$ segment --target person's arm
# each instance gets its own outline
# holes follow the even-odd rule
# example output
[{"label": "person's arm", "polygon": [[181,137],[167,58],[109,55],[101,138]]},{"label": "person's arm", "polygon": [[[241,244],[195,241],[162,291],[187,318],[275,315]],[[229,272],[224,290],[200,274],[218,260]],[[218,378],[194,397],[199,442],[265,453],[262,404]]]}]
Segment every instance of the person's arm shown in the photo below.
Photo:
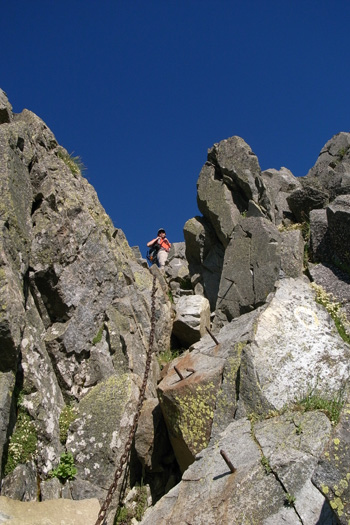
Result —
[{"label": "person's arm", "polygon": [[147,247],[149,247],[153,245],[154,243],[158,241],[159,237],[156,238],[152,240],[147,243]]}]

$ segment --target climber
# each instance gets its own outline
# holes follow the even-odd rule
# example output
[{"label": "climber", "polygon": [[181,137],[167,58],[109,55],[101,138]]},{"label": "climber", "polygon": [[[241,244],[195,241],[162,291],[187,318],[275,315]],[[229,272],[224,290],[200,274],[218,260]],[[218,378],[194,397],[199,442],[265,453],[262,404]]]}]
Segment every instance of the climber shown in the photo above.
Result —
[{"label": "climber", "polygon": [[171,244],[166,237],[166,233],[164,229],[160,228],[157,233],[157,237],[147,243],[147,247],[151,247],[155,249],[157,253],[156,252],[157,263],[160,269],[164,270],[166,259],[167,261],[169,251],[171,246]]}]

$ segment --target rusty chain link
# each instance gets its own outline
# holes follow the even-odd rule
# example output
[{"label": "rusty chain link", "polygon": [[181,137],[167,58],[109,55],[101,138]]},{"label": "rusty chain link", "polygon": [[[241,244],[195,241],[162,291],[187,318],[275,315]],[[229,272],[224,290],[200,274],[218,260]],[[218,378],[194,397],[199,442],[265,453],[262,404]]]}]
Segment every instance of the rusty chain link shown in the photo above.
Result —
[{"label": "rusty chain link", "polygon": [[138,403],[134,417],[133,424],[130,430],[128,439],[125,446],[124,451],[119,461],[119,465],[115,472],[114,479],[109,489],[105,500],[100,509],[95,525],[101,525],[105,518],[113,496],[117,488],[118,483],[123,472],[125,464],[127,461],[137,427],[145,395],[148,377],[151,364],[153,344],[154,343],[155,321],[155,304],[156,282],[156,276],[153,276],[153,282],[151,298],[151,327],[149,341],[149,345],[147,353],[145,369],[142,386],[141,386]]}]

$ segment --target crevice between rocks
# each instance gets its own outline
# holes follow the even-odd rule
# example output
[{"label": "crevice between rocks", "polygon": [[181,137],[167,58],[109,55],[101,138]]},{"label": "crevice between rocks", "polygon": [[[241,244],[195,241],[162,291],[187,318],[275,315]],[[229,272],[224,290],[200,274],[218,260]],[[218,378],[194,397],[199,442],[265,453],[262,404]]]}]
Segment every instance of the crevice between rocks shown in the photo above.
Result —
[{"label": "crevice between rocks", "polygon": [[[286,496],[285,503],[286,504],[287,499],[287,495],[289,495],[289,492],[283,482],[280,478],[277,472],[269,465],[271,475],[272,473],[284,492]],[[254,441],[258,447],[260,451],[261,455],[261,459],[265,457],[263,451],[263,449],[259,441],[256,436],[254,428],[254,422],[251,421],[251,434]],[[302,525],[309,525],[304,523],[301,517],[296,508],[295,504],[294,503],[289,505],[295,512],[299,520]],[[266,475],[270,475],[267,473],[266,471]],[[268,457],[267,460],[268,462]]]}]

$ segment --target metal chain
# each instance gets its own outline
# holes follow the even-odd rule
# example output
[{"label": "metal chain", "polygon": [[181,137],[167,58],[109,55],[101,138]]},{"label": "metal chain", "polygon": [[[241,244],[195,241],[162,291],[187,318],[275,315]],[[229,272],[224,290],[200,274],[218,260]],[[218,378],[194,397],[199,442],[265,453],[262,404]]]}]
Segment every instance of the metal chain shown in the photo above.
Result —
[{"label": "metal chain", "polygon": [[125,464],[127,461],[137,427],[142,407],[144,401],[148,377],[151,364],[153,344],[154,343],[155,323],[155,304],[156,282],[156,276],[153,276],[153,284],[151,298],[151,327],[145,369],[142,386],[141,386],[138,403],[134,417],[133,424],[130,430],[128,439],[125,446],[124,451],[119,461],[119,465],[115,473],[113,481],[109,489],[105,500],[100,509],[95,525],[101,525],[106,516],[106,514],[119,481],[124,469]]}]

